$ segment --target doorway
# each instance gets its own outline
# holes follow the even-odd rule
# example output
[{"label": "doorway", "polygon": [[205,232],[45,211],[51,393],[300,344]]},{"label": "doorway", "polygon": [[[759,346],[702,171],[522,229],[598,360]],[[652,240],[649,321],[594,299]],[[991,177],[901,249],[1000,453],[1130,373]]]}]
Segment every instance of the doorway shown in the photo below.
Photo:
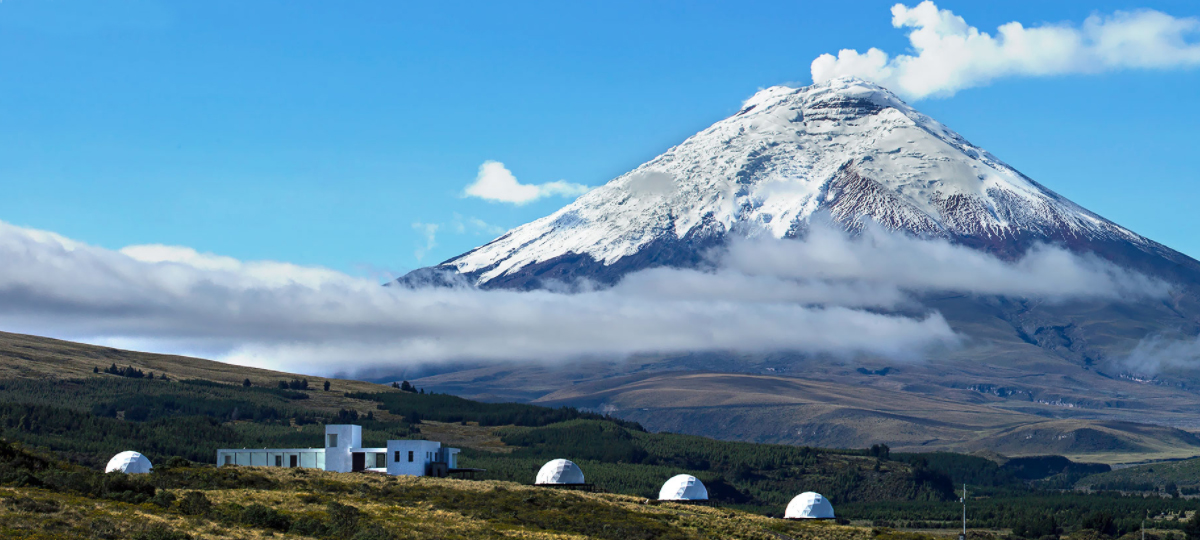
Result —
[{"label": "doorway", "polygon": [[365,470],[365,453],[360,452],[352,453],[352,472],[360,472]]}]

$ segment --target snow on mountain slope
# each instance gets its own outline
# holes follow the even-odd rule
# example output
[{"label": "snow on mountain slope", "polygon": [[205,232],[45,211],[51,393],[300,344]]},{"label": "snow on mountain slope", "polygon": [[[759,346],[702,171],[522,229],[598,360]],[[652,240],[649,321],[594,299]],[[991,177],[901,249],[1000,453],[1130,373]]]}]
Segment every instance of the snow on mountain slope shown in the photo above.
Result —
[{"label": "snow on mountain slope", "polygon": [[730,232],[781,238],[801,234],[814,213],[821,210],[852,230],[871,219],[890,229],[921,235],[967,240],[978,245],[999,245],[1014,238],[1031,238],[1068,243],[1098,241],[1131,244],[1141,251],[1158,251],[1158,245],[1088,211],[1045,188],[931,118],[919,113],[880,86],[848,77],[798,89],[780,86],[764,89],[747,101],[740,112],[711,126],[636,169],[584,195],[556,213],[514,229],[490,243],[440,265],[466,275],[480,285],[559,258],[587,259],[608,267],[649,247],[719,237]]}]

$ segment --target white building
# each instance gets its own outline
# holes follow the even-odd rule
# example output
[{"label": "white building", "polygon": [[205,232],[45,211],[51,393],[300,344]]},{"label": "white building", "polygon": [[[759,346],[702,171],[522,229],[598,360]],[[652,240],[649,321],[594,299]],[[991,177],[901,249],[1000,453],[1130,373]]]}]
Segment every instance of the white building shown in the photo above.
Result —
[{"label": "white building", "polygon": [[564,459],[555,459],[543,465],[536,475],[535,481],[535,485],[581,485],[585,484],[584,476],[580,468],[574,462]]},{"label": "white building", "polygon": [[152,472],[153,466],[148,458],[141,454],[135,451],[124,451],[114,456],[107,464],[105,470],[106,473],[144,474]]},{"label": "white building", "polygon": [[361,425],[325,425],[325,448],[270,449],[221,449],[217,451],[217,465],[313,468],[337,472],[373,471],[393,475],[426,476],[445,476],[457,467],[457,455],[460,449],[444,447],[439,442],[420,440],[389,440],[386,447],[374,448],[363,448],[361,442]]},{"label": "white building", "polygon": [[666,481],[661,488],[658,496],[658,500],[665,501],[708,501],[708,493],[706,488],[700,480],[693,476],[684,474],[680,474],[673,477]]},{"label": "white building", "polygon": [[785,519],[835,519],[834,510],[830,502],[819,493],[811,492],[806,492],[797,496],[790,501],[786,508],[784,516]]}]

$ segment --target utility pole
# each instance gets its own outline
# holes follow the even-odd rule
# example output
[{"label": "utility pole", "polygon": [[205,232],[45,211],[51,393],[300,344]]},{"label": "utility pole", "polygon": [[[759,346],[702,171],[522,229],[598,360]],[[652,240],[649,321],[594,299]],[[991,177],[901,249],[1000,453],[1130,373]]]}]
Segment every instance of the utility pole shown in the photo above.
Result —
[{"label": "utility pole", "polygon": [[963,508],[962,519],[963,523],[963,527],[962,532],[959,537],[959,540],[966,540],[966,535],[967,531],[966,526],[966,506],[967,490],[967,486],[964,482],[963,490],[963,494],[960,500],[962,504]]}]

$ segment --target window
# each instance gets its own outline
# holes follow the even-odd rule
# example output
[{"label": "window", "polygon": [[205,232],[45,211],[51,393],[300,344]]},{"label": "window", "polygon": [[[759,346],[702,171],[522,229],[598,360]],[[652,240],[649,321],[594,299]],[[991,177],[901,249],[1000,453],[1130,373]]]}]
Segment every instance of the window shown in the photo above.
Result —
[{"label": "window", "polygon": [[275,456],[274,465],[277,467],[282,467],[282,456],[278,455]]},{"label": "window", "polygon": [[375,456],[375,468],[386,468],[386,463],[385,461],[386,457],[386,453],[376,453]]},{"label": "window", "polygon": [[412,451],[408,451],[408,460],[409,462],[413,462],[414,460],[414,452]]},{"label": "window", "polygon": [[400,462],[400,457],[401,455],[399,450],[396,450],[394,454],[394,461],[396,462]]},{"label": "window", "polygon": [[327,447],[333,448],[338,446],[338,434],[328,434],[328,443]]},{"label": "window", "polygon": [[228,465],[232,464],[232,456],[230,455],[225,455],[224,458],[224,465]]},{"label": "window", "polygon": [[294,468],[298,466],[298,456],[296,455],[290,455],[289,458],[290,465],[289,466]]}]

